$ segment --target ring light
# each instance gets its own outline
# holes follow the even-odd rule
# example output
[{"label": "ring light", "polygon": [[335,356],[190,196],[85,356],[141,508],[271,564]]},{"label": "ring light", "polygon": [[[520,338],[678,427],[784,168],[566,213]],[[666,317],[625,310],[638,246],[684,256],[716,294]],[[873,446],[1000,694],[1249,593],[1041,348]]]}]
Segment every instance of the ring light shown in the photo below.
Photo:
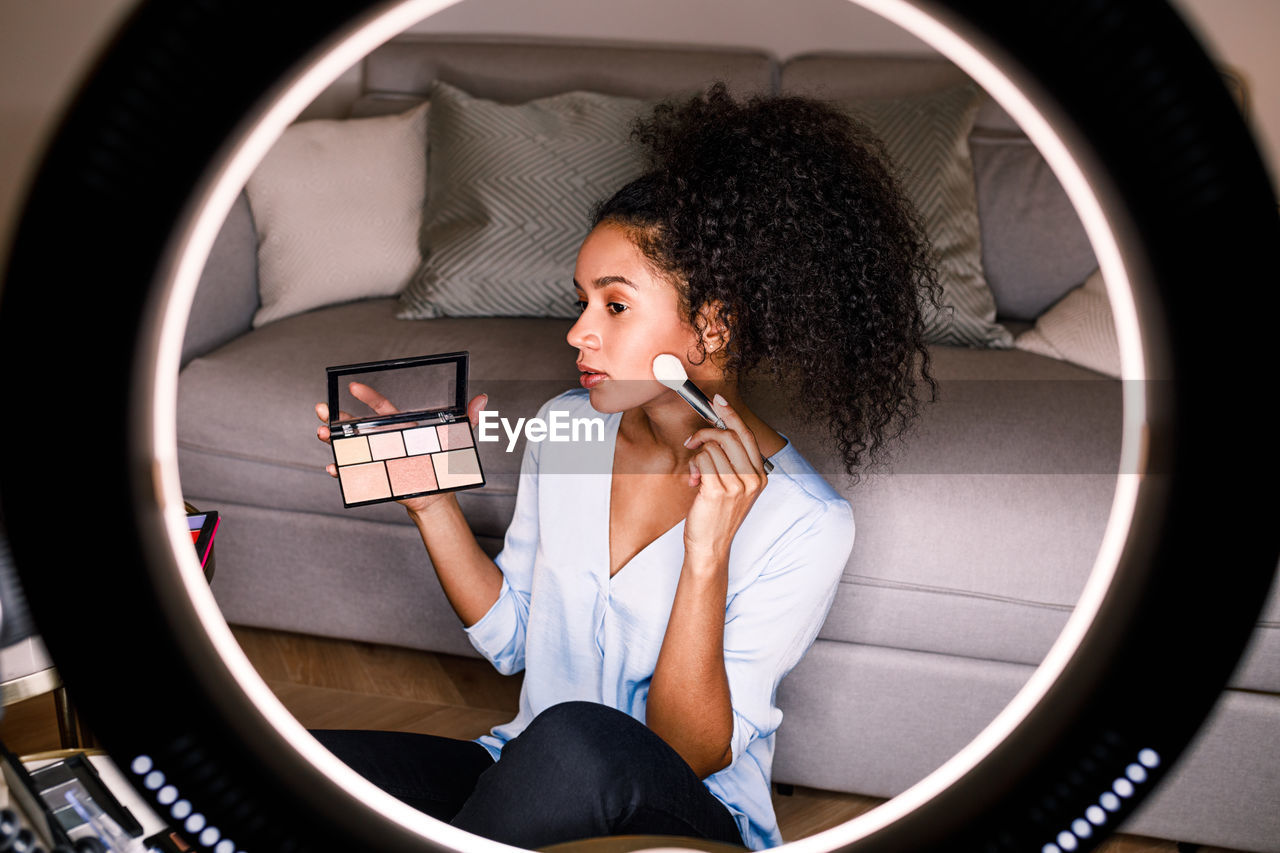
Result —
[{"label": "ring light", "polygon": [[[101,59],[47,151],[13,245],[0,308],[0,345],[8,364],[37,367],[13,393],[58,401],[45,435],[96,449],[88,478],[52,477],[36,460],[7,456],[0,471],[0,496],[13,554],[43,638],[91,727],[146,797],[169,784],[188,802],[188,830],[213,851],[499,849],[503,846],[454,830],[386,796],[322,749],[281,706],[247,662],[218,611],[185,537],[176,461],[175,406],[179,348],[200,268],[235,195],[283,128],[342,71],[378,44],[445,5],[447,1],[282,0],[265,7],[224,0],[155,2],[141,4]],[[1045,662],[1004,712],[961,753],[904,794],[854,821],[789,845],[796,850],[1090,850],[1133,810],[1181,753],[1220,693],[1255,624],[1280,553],[1271,506],[1243,486],[1275,483],[1278,461],[1263,419],[1224,411],[1257,393],[1253,367],[1268,363],[1270,343],[1247,331],[1229,346],[1200,346],[1197,329],[1239,328],[1239,315],[1199,296],[1207,281],[1248,288],[1257,316],[1275,316],[1273,259],[1280,246],[1276,199],[1250,135],[1207,58],[1177,16],[1161,2],[1001,3],[994,0],[857,0],[931,44],[977,80],[1019,121],[1058,175],[1086,225],[1115,306],[1126,390],[1122,464],[1110,524],[1083,598]],[[83,503],[94,506],[101,536],[51,538],[43,533]],[[50,316],[70,333],[40,340]]]}]

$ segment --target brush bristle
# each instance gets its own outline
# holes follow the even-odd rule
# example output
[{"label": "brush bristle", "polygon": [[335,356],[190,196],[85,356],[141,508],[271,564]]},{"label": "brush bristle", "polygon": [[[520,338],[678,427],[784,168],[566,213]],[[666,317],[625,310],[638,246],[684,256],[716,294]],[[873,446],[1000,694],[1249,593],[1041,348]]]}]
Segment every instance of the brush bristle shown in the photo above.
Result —
[{"label": "brush bristle", "polygon": [[652,367],[655,378],[668,388],[675,390],[682,386],[687,380],[687,374],[680,360],[674,355],[663,353],[655,357]]}]

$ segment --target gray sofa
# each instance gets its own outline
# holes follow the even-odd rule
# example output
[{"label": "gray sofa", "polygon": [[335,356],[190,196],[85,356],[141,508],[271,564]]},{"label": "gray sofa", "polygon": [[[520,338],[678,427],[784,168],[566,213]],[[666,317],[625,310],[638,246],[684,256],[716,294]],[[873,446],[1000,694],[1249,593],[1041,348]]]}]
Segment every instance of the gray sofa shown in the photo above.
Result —
[{"label": "gray sofa", "polygon": [[[764,391],[753,402],[853,503],[858,537],[833,609],[814,648],[783,684],[774,781],[879,796],[896,795],[942,763],[990,721],[1026,681],[1066,622],[1095,559],[1111,505],[1119,459],[1121,383],[1076,365],[1019,350],[934,346],[931,353],[942,394],[890,466],[851,487],[830,461],[822,436]],[[324,307],[252,328],[258,297],[255,213],[242,195],[214,246],[194,306],[179,383],[179,462],[186,499],[224,514],[214,592],[229,622],[474,656],[436,581],[416,531],[397,504],[346,510],[323,466],[331,459],[314,436],[313,404],[324,397],[324,366],[464,348],[471,352],[471,387],[510,417],[531,416],[545,399],[576,384],[573,355],[563,340],[570,321],[541,318],[396,319],[394,298],[375,298]],[[436,76],[477,96],[513,102],[576,89],[655,98],[724,78],[737,91],[797,91],[832,96],[894,96],[938,88],[964,78],[943,59],[826,55],[782,61],[755,51],[401,37],[366,58],[351,116],[386,114],[419,102]],[[1250,651],[1188,757],[1124,829],[1138,834],[1259,851],[1280,849],[1280,603],[1271,596]],[[1040,156],[997,106],[981,108],[970,139],[982,226],[983,261],[1001,320],[1016,334],[1096,266],[1079,223]],[[481,545],[496,554],[512,511],[520,454],[493,443],[480,448],[488,486],[458,495]]]}]

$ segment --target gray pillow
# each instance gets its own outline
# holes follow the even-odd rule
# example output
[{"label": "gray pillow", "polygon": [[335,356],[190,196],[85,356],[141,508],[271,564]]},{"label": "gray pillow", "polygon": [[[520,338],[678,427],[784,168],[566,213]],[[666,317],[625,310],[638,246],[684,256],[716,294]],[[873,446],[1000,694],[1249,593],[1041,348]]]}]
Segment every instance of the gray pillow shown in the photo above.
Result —
[{"label": "gray pillow", "polygon": [[584,92],[571,92],[512,106],[477,98],[437,80],[431,91],[427,133],[428,185],[420,242],[423,262],[400,296],[398,318],[423,319],[445,316],[523,316],[572,318],[578,314],[571,279],[577,252],[589,228],[592,207],[642,172],[641,152],[629,142],[631,122],[650,105],[648,101]]},{"label": "gray pillow", "polygon": [[981,252],[982,248],[973,167],[968,140],[983,92],[969,83],[935,92],[884,99],[844,101],[847,107],[882,139],[906,194],[917,210],[936,253],[937,268],[942,289],[943,312],[925,307],[926,339],[932,343],[1008,349],[1013,344],[1012,334],[995,321],[995,301],[984,275]]},{"label": "gray pillow", "polygon": [[977,186],[977,201],[982,223],[983,267],[997,306],[997,316],[1032,322],[1082,282],[1098,264],[1085,231],[1069,199],[1043,157],[1027,137],[975,132],[970,138]]}]

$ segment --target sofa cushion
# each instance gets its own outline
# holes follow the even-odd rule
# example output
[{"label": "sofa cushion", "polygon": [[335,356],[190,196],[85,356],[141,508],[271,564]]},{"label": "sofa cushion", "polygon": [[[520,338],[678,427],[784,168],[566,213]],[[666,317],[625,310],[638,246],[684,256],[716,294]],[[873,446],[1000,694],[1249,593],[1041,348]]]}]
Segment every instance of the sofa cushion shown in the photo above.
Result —
[{"label": "sofa cushion", "polygon": [[257,236],[247,195],[242,191],[233,204],[210,250],[191,308],[183,342],[181,361],[184,365],[197,356],[208,352],[249,330],[252,325],[252,318],[260,303],[257,276]]},{"label": "sofa cushion", "polygon": [[825,52],[812,52],[791,57],[783,63],[780,73],[779,89],[785,94],[804,93],[839,100],[878,98],[892,98],[940,90],[968,82],[969,78],[955,65],[941,58],[925,56],[888,56],[868,54]]},{"label": "sofa cushion", "polygon": [[[395,319],[396,300],[385,298],[320,309],[263,326],[190,363],[180,375],[178,421],[181,475],[193,483],[187,491],[209,499],[401,523],[405,513],[396,503],[344,509],[338,485],[323,470],[333,460],[330,449],[316,438],[315,404],[327,399],[326,366],[470,349],[469,394],[489,393],[489,408],[513,417],[533,415],[544,401],[577,383],[575,353],[564,339],[572,321],[553,319],[447,318],[414,324]],[[477,507],[477,533],[502,536],[510,519],[523,443],[508,453],[506,440],[477,444],[488,486],[463,493],[458,498]],[[497,509],[478,509],[491,502]]]},{"label": "sofa cushion", "polygon": [[[1122,416],[1121,384],[1069,364],[1014,350],[997,351],[935,346],[930,350],[940,387],[938,400],[925,406],[918,427],[887,464],[852,487],[826,454],[820,425],[790,423],[797,443],[852,503],[859,534],[822,638],[1020,663],[1038,663],[1064,625],[1093,566],[1109,514],[1119,463]],[[756,407],[767,423],[792,421],[767,398]]]},{"label": "sofa cushion", "polygon": [[428,108],[424,103],[398,115],[360,119],[303,121],[289,127],[255,170],[246,187],[258,234],[258,270],[261,304],[252,321],[257,326],[324,305],[400,293],[420,263],[417,241],[426,187],[424,150]]},{"label": "sofa cushion", "polygon": [[479,97],[513,105],[569,91],[589,91],[611,95],[645,99],[701,90],[714,81],[725,81],[735,93],[771,92],[776,84],[777,64],[766,51],[738,48],[639,44],[609,40],[529,38],[415,34],[399,37],[375,49],[363,62],[365,95],[390,100],[424,97],[437,79]]},{"label": "sofa cushion", "polygon": [[[775,426],[853,503],[859,533],[837,602],[822,633],[825,638],[1028,663],[1037,663],[1064,622],[1092,564],[1107,515],[1117,465],[1120,418],[1119,384],[1071,365],[1022,352],[935,346],[932,350],[942,398],[929,406],[916,434],[884,471],[874,472],[854,487],[833,464],[824,431],[783,407],[781,396],[762,387],[748,393],[760,415]],[[326,397],[324,366],[464,349],[470,351],[470,394],[489,393],[489,407],[510,420],[531,416],[544,401],[576,383],[575,353],[565,340],[568,320],[507,318],[448,318],[412,324],[396,320],[392,298],[320,309],[262,327],[189,364],[180,375],[178,421],[180,471],[185,491],[215,506],[220,501],[340,517],[407,524],[403,510],[393,503],[344,510],[338,486],[324,471],[332,453],[316,439],[314,405]],[[458,495],[478,535],[500,539],[512,514],[523,438],[511,446],[503,439],[478,444],[488,486]]]},{"label": "sofa cushion", "polygon": [[1241,689],[1280,694],[1280,564],[1277,564],[1277,573],[1267,598],[1263,603],[1256,627],[1229,682],[1230,686]]},{"label": "sofa cushion", "polygon": [[576,255],[589,226],[592,207],[640,174],[643,168],[639,150],[627,143],[632,123],[646,107],[646,101],[576,91],[513,106],[475,97],[438,81],[432,90],[428,135],[428,189],[421,235],[422,265],[400,297],[400,319],[482,316],[575,317],[578,312],[570,281]]}]

